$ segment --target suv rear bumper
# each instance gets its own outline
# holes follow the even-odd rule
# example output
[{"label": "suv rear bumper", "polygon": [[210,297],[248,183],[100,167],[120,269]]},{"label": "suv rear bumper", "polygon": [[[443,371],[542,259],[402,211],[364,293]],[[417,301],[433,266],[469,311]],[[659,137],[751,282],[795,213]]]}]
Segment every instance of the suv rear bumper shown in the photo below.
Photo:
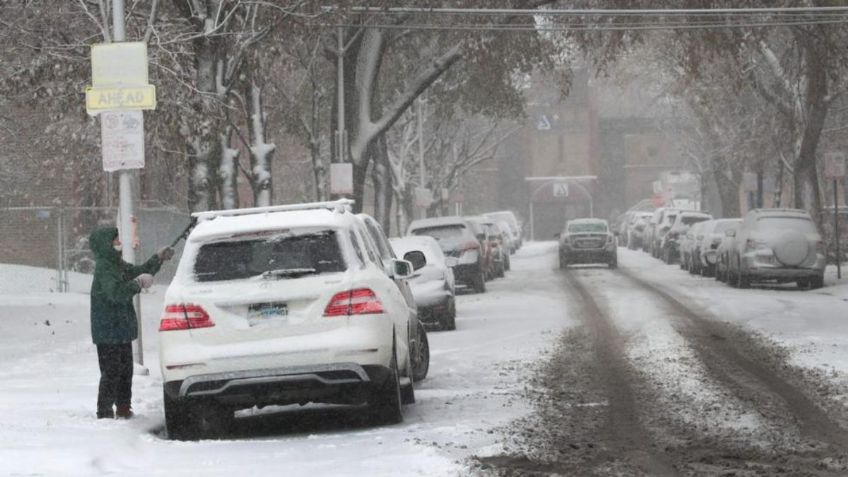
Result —
[{"label": "suv rear bumper", "polygon": [[322,365],[217,373],[192,376],[180,381],[172,381],[164,383],[164,389],[168,396],[176,400],[213,400],[223,405],[235,408],[245,408],[254,406],[279,405],[313,402],[341,404],[361,404],[366,402],[375,386],[380,386],[391,373],[388,367],[377,365],[360,365],[353,363],[335,363]]}]

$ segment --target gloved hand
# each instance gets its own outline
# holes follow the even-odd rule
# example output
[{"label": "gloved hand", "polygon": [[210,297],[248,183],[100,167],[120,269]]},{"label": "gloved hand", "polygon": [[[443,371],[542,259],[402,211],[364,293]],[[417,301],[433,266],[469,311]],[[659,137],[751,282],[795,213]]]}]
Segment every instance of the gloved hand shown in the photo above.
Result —
[{"label": "gloved hand", "polygon": [[160,249],[156,253],[160,263],[169,260],[173,257],[174,253],[173,248],[167,246]]},{"label": "gloved hand", "polygon": [[143,289],[146,289],[152,286],[153,282],[153,275],[145,273],[138,276],[133,280]]}]

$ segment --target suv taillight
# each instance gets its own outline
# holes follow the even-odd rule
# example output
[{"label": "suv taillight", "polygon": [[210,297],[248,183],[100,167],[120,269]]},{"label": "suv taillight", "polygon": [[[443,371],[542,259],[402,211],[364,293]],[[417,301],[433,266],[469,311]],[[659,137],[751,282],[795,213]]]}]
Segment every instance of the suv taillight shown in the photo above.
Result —
[{"label": "suv taillight", "polygon": [[384,311],[381,301],[377,297],[375,293],[370,289],[356,289],[338,293],[334,295],[324,310],[324,317],[332,317],[354,315],[383,313]]},{"label": "suv taillight", "polygon": [[207,312],[200,305],[186,304],[174,304],[167,305],[160,321],[159,331],[167,331],[206,328],[216,326]]}]

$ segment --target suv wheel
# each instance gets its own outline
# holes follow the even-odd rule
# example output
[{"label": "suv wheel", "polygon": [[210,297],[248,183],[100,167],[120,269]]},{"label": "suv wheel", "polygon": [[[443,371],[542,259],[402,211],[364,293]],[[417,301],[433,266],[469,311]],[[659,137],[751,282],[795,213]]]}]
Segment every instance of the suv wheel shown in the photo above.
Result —
[{"label": "suv wheel", "polygon": [[430,356],[428,339],[423,325],[419,321],[418,326],[416,339],[412,351],[411,356],[413,365],[412,370],[412,378],[415,382],[420,381],[426,378],[429,368],[429,364]]},{"label": "suv wheel", "polygon": [[395,424],[403,421],[401,391],[396,353],[393,347],[392,356],[388,375],[382,384],[374,389],[370,405],[371,420],[377,424]]},{"label": "suv wheel", "polygon": [[455,320],[456,314],[455,301],[452,297],[448,302],[444,312],[441,317],[441,323],[442,329],[447,330],[456,330]]},{"label": "suv wheel", "polygon": [[482,293],[486,292],[486,288],[484,272],[481,268],[479,273],[472,279],[471,284],[471,288],[477,293]]},{"label": "suv wheel", "polygon": [[229,431],[234,419],[233,411],[214,402],[192,401],[180,402],[171,398],[165,392],[163,396],[165,414],[166,428],[169,438],[176,440],[194,440],[208,438],[217,438],[223,436]]}]

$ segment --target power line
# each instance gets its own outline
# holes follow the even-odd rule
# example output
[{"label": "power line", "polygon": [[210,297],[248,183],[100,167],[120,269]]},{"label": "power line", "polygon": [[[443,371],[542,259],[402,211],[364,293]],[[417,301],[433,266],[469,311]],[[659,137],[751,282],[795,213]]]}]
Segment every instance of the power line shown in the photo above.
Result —
[{"label": "power line", "polygon": [[[417,13],[458,15],[462,14],[481,15],[519,15],[542,16],[634,16],[707,15],[717,15],[787,14],[808,14],[812,13],[843,14],[848,13],[848,7],[774,7],[752,8],[681,9],[499,9],[477,8],[433,8],[411,7],[380,7],[360,6],[351,8],[351,12],[355,14],[404,14]],[[324,7],[324,11],[333,11],[336,7]]]},{"label": "power line", "polygon": [[591,31],[655,30],[689,30],[727,28],[747,28],[780,27],[843,24],[848,22],[848,18],[813,21],[797,21],[723,22],[632,23],[616,25],[558,24],[472,24],[446,25],[420,24],[389,24],[371,23],[367,24],[337,23],[310,23],[314,26],[335,27],[374,28],[392,30],[449,31],[513,31],[540,32]]}]

